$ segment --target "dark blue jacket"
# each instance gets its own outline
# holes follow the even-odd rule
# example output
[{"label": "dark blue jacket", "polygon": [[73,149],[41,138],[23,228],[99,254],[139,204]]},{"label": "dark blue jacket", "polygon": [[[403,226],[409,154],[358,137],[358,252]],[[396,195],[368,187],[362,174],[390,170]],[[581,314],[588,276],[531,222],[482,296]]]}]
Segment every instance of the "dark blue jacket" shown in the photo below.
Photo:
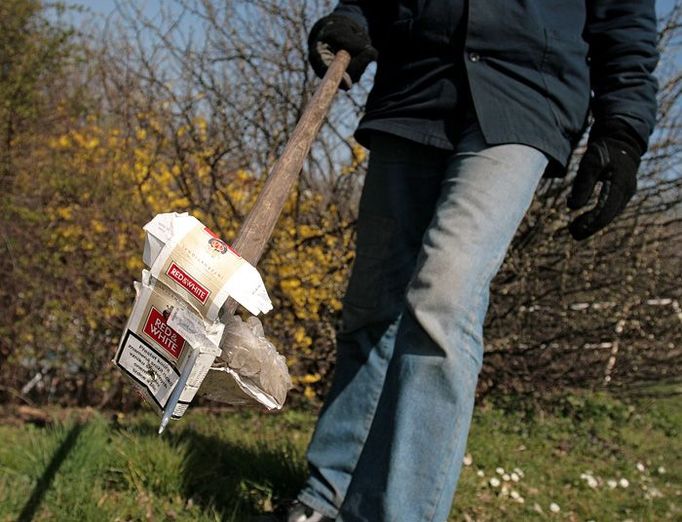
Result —
[{"label": "dark blue jacket", "polygon": [[[655,123],[657,82],[652,74],[658,59],[654,0],[376,0],[341,0],[334,12],[351,17],[366,27],[379,54],[375,82],[357,133],[359,141],[367,143],[371,130],[381,130],[438,146],[447,146],[442,134],[434,132],[431,140],[419,124],[419,119],[448,126],[448,120],[458,118],[452,110],[454,97],[471,96],[484,137],[489,144],[520,143],[535,146],[563,165],[585,129],[589,108],[596,119],[614,116],[626,120],[646,143]],[[445,76],[450,76],[452,85],[441,81]]]}]

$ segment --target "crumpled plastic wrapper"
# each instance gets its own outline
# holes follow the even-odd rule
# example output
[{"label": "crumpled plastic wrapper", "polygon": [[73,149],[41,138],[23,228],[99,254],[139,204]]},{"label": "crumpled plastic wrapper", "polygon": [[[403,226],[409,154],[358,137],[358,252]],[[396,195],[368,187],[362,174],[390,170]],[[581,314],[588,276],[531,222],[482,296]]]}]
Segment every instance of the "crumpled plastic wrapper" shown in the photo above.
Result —
[{"label": "crumpled plastic wrapper", "polygon": [[285,358],[279,354],[274,346],[265,336],[262,325],[257,317],[251,316],[245,322],[238,316],[230,316],[225,319],[225,330],[221,344],[223,352],[216,360],[200,390],[200,394],[217,401],[234,404],[242,404],[255,400],[271,409],[278,409],[283,406],[288,391],[292,386]]}]

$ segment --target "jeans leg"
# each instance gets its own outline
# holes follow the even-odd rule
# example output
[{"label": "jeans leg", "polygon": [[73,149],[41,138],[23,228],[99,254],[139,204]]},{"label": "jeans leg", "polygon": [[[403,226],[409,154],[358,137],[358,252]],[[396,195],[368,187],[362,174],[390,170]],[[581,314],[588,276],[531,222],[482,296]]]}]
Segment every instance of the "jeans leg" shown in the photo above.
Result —
[{"label": "jeans leg", "polygon": [[447,153],[387,135],[374,137],[370,162],[361,200],[357,228],[357,253],[344,303],[343,326],[337,337],[337,357],[333,383],[319,418],[307,454],[311,474],[299,496],[301,501],[333,519],[343,499],[373,420],[392,353],[407,284],[412,274],[424,232],[432,217],[447,162]]},{"label": "jeans leg", "polygon": [[406,306],[396,333],[394,349],[374,419],[337,519],[347,522],[442,521],[447,519],[464,455],[483,350],[482,326],[487,309],[489,283],[501,264],[509,244],[530,202],[547,163],[544,153],[524,145],[485,146],[477,126],[462,137],[457,153],[449,161],[433,219],[427,228],[415,270],[406,293]]}]

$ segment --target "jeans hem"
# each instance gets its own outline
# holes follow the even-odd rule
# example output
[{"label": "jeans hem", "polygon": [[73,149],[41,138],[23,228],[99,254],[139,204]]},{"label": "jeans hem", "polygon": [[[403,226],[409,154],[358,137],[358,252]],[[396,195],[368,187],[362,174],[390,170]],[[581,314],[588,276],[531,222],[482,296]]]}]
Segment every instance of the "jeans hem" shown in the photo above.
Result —
[{"label": "jeans hem", "polygon": [[338,511],[335,507],[330,509],[329,505],[319,499],[319,498],[304,490],[300,492],[297,498],[301,502],[324,516],[332,519],[336,519],[338,515]]}]

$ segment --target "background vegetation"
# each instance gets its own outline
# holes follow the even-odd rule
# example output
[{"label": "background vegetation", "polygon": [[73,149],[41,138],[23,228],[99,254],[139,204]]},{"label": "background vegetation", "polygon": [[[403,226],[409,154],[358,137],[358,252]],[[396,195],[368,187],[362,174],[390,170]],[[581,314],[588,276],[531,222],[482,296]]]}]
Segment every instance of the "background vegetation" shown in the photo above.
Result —
[{"label": "background vegetation", "polygon": [[[306,64],[305,36],[315,19],[330,6],[324,0],[174,0],[161,3],[161,12],[151,16],[136,2],[122,1],[109,19],[85,23],[88,14],[39,0],[5,0],[0,3],[0,345],[0,401],[129,408],[138,401],[109,364],[133,299],[132,282],[141,273],[142,225],[158,212],[189,210],[229,241],[234,235],[317,82]],[[495,391],[542,394],[565,386],[626,389],[679,379],[682,369],[682,211],[682,162],[680,45],[682,4],[677,0],[670,12],[660,13],[659,124],[642,167],[639,192],[620,220],[600,235],[579,245],[568,237],[565,201],[571,178],[543,182],[494,286],[487,326],[487,355],[479,392]],[[266,331],[289,360],[298,400],[316,400],[325,390],[333,367],[334,335],[353,251],[356,202],[367,155],[350,137],[371,77],[360,86],[340,95],[285,210],[269,249],[259,265],[276,308],[265,320]]]}]

